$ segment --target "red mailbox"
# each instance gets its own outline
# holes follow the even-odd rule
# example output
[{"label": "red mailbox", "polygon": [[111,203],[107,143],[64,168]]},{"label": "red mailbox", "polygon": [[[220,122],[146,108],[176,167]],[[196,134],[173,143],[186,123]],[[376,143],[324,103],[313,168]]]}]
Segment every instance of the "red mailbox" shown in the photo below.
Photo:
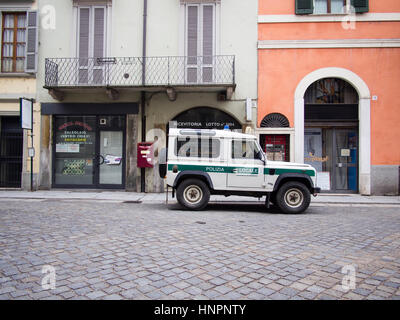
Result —
[{"label": "red mailbox", "polygon": [[142,168],[153,168],[154,164],[154,157],[153,142],[139,142],[137,148],[137,167]]}]

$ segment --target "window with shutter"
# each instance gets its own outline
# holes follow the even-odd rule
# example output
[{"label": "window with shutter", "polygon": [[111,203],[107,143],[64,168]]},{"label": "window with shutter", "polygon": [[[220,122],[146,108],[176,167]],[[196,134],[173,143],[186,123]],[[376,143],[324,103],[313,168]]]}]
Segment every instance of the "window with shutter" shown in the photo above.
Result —
[{"label": "window with shutter", "polygon": [[25,71],[31,73],[37,72],[37,62],[38,40],[38,15],[36,11],[28,11],[27,16],[27,23],[26,46],[26,52]]},{"label": "window with shutter", "polygon": [[[37,44],[36,12],[29,12],[30,21],[27,24],[27,16],[26,12],[20,12],[16,13],[8,12],[3,12],[2,19],[2,37],[1,50],[1,72],[24,72],[36,72]],[[29,65],[31,68],[27,71],[26,66],[27,48],[29,46],[30,51],[29,58]],[[27,40],[27,28],[28,28],[30,37]],[[28,40],[28,45],[26,45]]]},{"label": "window with shutter", "polygon": [[305,14],[312,14],[313,12],[313,0],[295,0],[295,6],[296,14],[302,15]]},{"label": "window with shutter", "polygon": [[355,12],[357,13],[361,13],[368,12],[369,10],[369,1],[367,0],[351,0],[351,5],[355,8]]},{"label": "window with shutter", "polygon": [[350,4],[355,7],[355,12],[359,13],[364,12],[368,12],[368,0],[295,0],[296,8],[296,14],[339,14],[347,12],[346,5]]},{"label": "window with shutter", "polygon": [[99,84],[103,83],[104,75],[104,66],[101,58],[105,57],[106,47],[106,6],[82,6],[78,8],[78,30],[77,39],[78,49],[77,53],[79,58],[78,82],[82,84]]},{"label": "window with shutter", "polygon": [[187,58],[186,77],[188,83],[208,83],[213,81],[215,68],[214,64],[215,48],[215,3],[203,3],[193,4],[191,3],[186,5],[186,54]]}]

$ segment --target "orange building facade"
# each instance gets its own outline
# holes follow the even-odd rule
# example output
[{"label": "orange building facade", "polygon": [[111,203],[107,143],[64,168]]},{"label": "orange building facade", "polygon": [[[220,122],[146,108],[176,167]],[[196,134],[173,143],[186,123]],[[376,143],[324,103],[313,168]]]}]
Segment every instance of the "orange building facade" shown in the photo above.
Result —
[{"label": "orange building facade", "polygon": [[400,69],[400,0],[259,0],[258,33],[258,110],[257,133],[269,159],[285,161],[305,162],[313,165],[318,170],[318,185],[327,192],[346,193],[359,193],[367,195],[399,194],[400,174]]}]

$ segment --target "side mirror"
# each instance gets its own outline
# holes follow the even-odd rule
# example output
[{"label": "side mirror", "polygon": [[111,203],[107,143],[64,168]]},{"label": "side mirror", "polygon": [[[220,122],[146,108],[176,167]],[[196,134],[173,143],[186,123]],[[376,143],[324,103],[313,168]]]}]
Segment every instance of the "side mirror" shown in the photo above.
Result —
[{"label": "side mirror", "polygon": [[261,150],[257,152],[256,157],[258,159],[262,161],[263,161],[264,166],[266,165],[265,156],[264,158],[263,153]]}]

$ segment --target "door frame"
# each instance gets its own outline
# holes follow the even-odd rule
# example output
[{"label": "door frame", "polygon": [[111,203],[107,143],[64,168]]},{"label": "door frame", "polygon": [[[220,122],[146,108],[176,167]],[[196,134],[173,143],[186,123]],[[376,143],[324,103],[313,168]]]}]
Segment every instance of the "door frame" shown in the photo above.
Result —
[{"label": "door frame", "polygon": [[[332,163],[332,171],[334,172],[331,172],[332,178],[332,184],[333,190],[330,190],[330,193],[341,193],[358,194],[359,190],[359,154],[359,138],[358,127],[346,128],[347,127],[340,128],[334,127],[332,128],[327,128],[325,129],[331,130],[332,138],[332,148],[333,148],[332,152],[334,161]],[[338,130],[352,130],[355,132],[357,140],[357,154],[356,152],[357,161],[355,165],[356,171],[357,169],[356,186],[356,190],[338,190],[337,187],[336,175],[337,163],[337,146],[336,131]]]},{"label": "door frame", "polygon": [[[52,176],[51,181],[52,181],[51,186],[53,188],[82,189],[109,189],[118,190],[125,189],[126,185],[126,121],[127,117],[126,114],[104,114],[100,115],[86,114],[79,115],[75,114],[55,114],[52,118],[52,165],[51,172]],[[64,184],[56,184],[55,179],[55,169],[56,151],[55,153],[56,145],[56,137],[55,122],[57,116],[63,116],[67,117],[72,116],[93,116],[96,118],[95,133],[96,140],[95,147],[95,155],[93,161],[93,184],[88,185]],[[103,184],[103,185],[99,183],[99,162],[100,140],[100,131],[122,131],[123,135],[123,150],[122,173],[122,185],[113,185]],[[109,128],[102,130],[99,126],[99,119],[105,116],[119,116],[124,117],[123,125],[123,129]]]},{"label": "door frame", "polygon": [[[96,143],[95,150],[96,158],[94,163],[96,167],[94,171],[94,184],[96,188],[101,189],[125,189],[126,169],[126,119],[125,117],[124,125],[122,129],[116,128],[108,128],[103,130],[97,126],[96,131]],[[122,159],[121,163],[122,169],[122,184],[118,185],[114,184],[100,184],[100,166],[99,161],[100,157],[100,135],[101,131],[113,131],[115,132],[122,131]],[[102,116],[97,116],[97,121],[98,119]]]},{"label": "door frame", "polygon": [[[317,122],[315,123],[309,122],[305,124],[305,128],[316,128],[324,130],[331,130],[332,138],[332,152],[335,163],[332,163],[332,170],[330,171],[331,181],[331,188],[335,187],[335,189],[327,190],[321,190],[321,193],[325,193],[342,194],[358,194],[360,186],[359,185],[359,178],[360,174],[359,170],[360,164],[360,149],[359,142],[360,144],[359,133],[359,128],[358,124],[354,123],[344,123],[346,122],[338,123],[327,123]],[[335,130],[342,130],[340,129],[348,130],[352,130],[356,133],[357,141],[357,161],[356,165],[357,173],[357,183],[356,181],[357,190],[337,190],[336,187],[336,179],[333,171],[336,167],[336,158],[337,154]],[[324,140],[321,145],[324,146]]]}]

